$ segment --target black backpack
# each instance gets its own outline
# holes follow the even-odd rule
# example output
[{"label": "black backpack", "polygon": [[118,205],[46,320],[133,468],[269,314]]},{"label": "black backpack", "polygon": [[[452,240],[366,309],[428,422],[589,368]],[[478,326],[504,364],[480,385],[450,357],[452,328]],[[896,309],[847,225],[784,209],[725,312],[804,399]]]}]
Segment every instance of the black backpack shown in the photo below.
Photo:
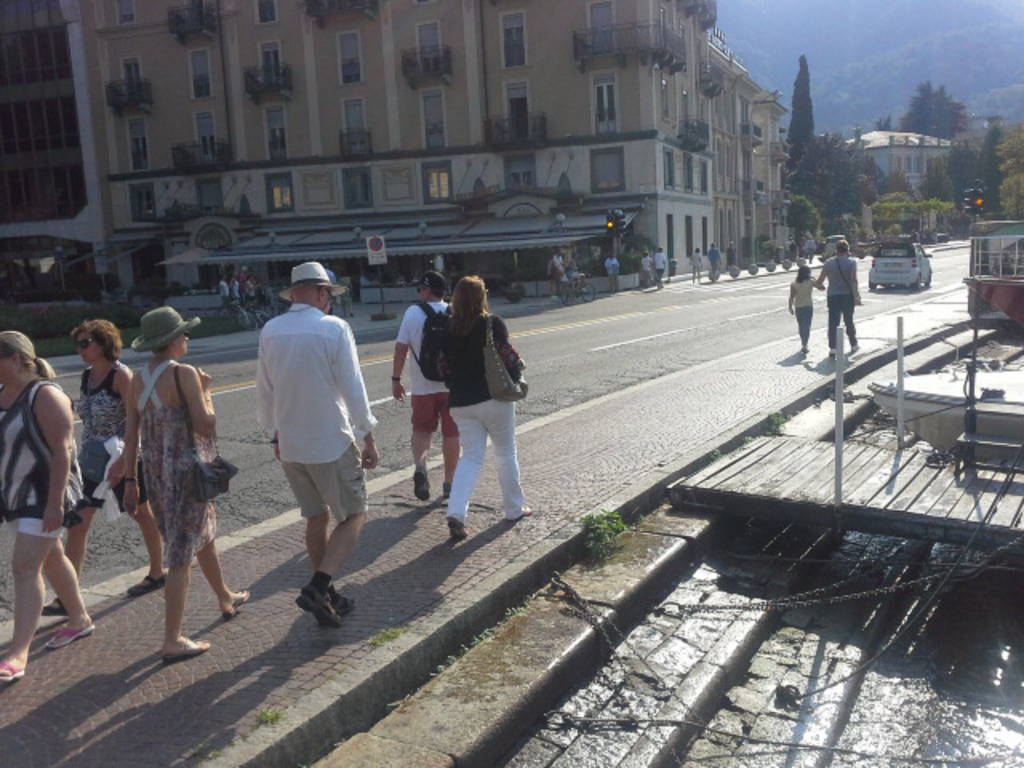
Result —
[{"label": "black backpack", "polygon": [[443,355],[446,346],[450,316],[450,308],[442,312],[436,312],[427,302],[418,302],[417,306],[425,313],[426,318],[424,323],[419,357],[413,354],[424,377],[428,380],[442,383],[444,379],[439,363]]}]

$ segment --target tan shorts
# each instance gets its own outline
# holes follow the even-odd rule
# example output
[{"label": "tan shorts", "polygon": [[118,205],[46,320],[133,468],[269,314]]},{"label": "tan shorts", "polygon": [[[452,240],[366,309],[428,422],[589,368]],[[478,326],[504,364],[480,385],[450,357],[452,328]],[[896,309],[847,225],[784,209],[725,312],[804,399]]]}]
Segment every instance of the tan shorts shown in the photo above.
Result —
[{"label": "tan shorts", "polygon": [[329,511],[338,522],[345,522],[349,517],[367,513],[367,494],[359,452],[354,445],[334,462],[311,464],[282,462],[285,475],[300,506],[302,517],[314,517]]}]

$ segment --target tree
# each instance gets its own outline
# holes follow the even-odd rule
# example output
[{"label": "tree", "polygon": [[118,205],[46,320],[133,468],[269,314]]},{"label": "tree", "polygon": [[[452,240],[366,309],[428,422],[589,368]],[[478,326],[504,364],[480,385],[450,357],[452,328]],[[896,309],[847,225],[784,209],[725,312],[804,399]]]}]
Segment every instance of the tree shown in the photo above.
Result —
[{"label": "tree", "polygon": [[791,170],[797,168],[804,153],[805,147],[814,134],[813,105],[810,92],[810,80],[809,69],[806,56],[801,55],[799,59],[799,70],[795,81],[791,107],[791,120],[787,135],[790,147],[789,152],[789,166]]},{"label": "tree", "polygon": [[952,180],[950,176],[948,159],[944,157],[930,159],[928,164],[926,174],[920,186],[919,193],[922,199],[934,199],[948,201],[954,201],[954,189]]},{"label": "tree", "polygon": [[1000,193],[1003,213],[1008,217],[1015,219],[1024,219],[1024,173],[1019,173],[1008,176],[1002,183]]},{"label": "tree", "polygon": [[953,99],[946,91],[944,85],[935,90],[929,80],[918,85],[907,112],[901,119],[900,130],[951,139],[958,133],[966,129],[967,123],[967,113],[964,104]]},{"label": "tree", "polygon": [[948,171],[952,182],[954,195],[957,199],[963,195],[967,189],[971,188],[975,179],[980,176],[980,159],[978,151],[967,142],[954,142],[947,159]]},{"label": "tree", "polygon": [[860,154],[840,136],[835,134],[810,137],[799,165],[788,181],[790,189],[811,199],[826,222],[832,222],[841,218],[843,214],[860,214],[865,171]]},{"label": "tree", "polygon": [[904,194],[909,195],[910,191],[910,187],[906,176],[902,171],[894,169],[885,177],[883,185],[883,190],[886,195],[893,194]]},{"label": "tree", "polygon": [[883,118],[879,118],[875,120],[874,129],[877,131],[893,131],[892,122],[892,115],[890,114]]},{"label": "tree", "polygon": [[1024,124],[1012,127],[998,148],[998,152],[1002,160],[1001,170],[1007,176],[1011,176],[1024,173]]},{"label": "tree", "polygon": [[1005,177],[999,152],[1005,134],[1001,121],[994,121],[985,136],[980,155],[978,177],[982,182],[987,194],[985,216],[999,215],[1001,208],[1000,194],[1001,186]]},{"label": "tree", "polygon": [[816,234],[819,230],[821,221],[819,212],[813,202],[807,196],[797,194],[792,196],[788,208],[787,225],[792,230],[796,237],[800,237],[805,233]]}]

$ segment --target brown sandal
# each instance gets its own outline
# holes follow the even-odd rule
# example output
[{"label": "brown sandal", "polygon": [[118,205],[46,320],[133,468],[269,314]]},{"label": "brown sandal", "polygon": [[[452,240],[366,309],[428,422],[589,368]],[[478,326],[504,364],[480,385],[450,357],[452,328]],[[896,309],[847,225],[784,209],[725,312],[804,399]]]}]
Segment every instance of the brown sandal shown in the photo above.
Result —
[{"label": "brown sandal", "polygon": [[447,520],[447,524],[449,529],[450,537],[453,541],[459,541],[465,539],[468,535],[464,523],[456,518],[448,517]]}]

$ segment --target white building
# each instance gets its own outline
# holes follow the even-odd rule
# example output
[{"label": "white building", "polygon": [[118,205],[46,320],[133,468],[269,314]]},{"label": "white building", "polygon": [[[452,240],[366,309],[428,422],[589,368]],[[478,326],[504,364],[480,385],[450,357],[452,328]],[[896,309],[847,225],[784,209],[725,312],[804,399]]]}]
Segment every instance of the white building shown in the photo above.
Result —
[{"label": "white building", "polygon": [[923,181],[929,165],[934,159],[948,155],[951,145],[949,140],[917,133],[889,131],[870,131],[848,142],[857,145],[873,159],[881,171],[887,176],[898,171],[905,176],[911,188],[917,189]]}]

